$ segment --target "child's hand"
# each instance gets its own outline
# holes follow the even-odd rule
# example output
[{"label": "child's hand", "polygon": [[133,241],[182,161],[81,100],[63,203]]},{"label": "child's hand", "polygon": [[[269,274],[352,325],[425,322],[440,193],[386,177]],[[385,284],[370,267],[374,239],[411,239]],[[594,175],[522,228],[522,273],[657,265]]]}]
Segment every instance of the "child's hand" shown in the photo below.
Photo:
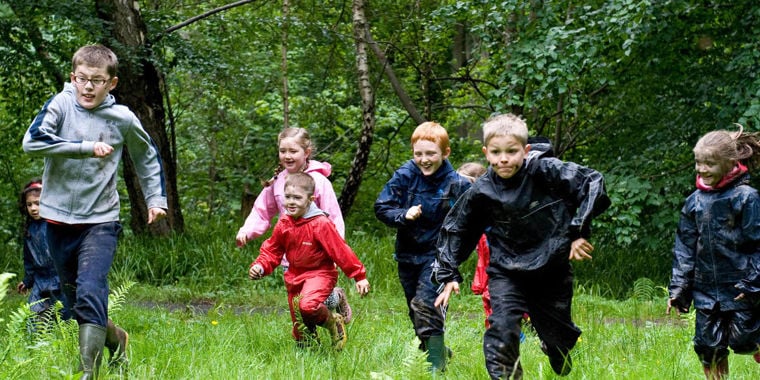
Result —
[{"label": "child's hand", "polygon": [[150,208],[148,211],[148,224],[153,224],[151,223],[156,222],[166,217],[166,212],[164,209],[155,207],[154,208]]},{"label": "child's hand", "polygon": [[94,144],[93,153],[94,157],[103,158],[109,156],[114,150],[114,148],[108,144],[101,142],[97,142]]},{"label": "child's hand", "polygon": [[262,266],[258,264],[254,264],[250,267],[249,272],[249,277],[253,280],[261,279],[263,277],[264,271]]},{"label": "child's hand", "polygon": [[415,220],[420,217],[422,213],[421,206],[422,205],[415,205],[417,206],[413,206],[407,210],[405,217],[408,220]]},{"label": "child's hand", "polygon": [[444,307],[448,306],[448,302],[452,291],[456,294],[460,293],[459,285],[457,281],[453,281],[447,283],[442,291],[435,300],[434,305],[435,307],[439,307],[443,306]]},{"label": "child's hand", "polygon": [[575,239],[571,244],[571,249],[569,257],[570,260],[574,260],[581,261],[587,259],[592,259],[592,256],[590,254],[594,249],[593,245],[583,238]]},{"label": "child's hand", "polygon": [[23,294],[24,293],[28,290],[26,286],[23,282],[19,282],[17,285],[16,289],[19,294]]},{"label": "child's hand", "polygon": [[246,233],[241,231],[240,233],[239,231],[236,237],[236,243],[238,247],[242,247],[246,245],[248,241],[248,239]]},{"label": "child's hand", "polygon": [[670,316],[671,308],[675,308],[678,315],[682,313],[688,313],[689,309],[689,307],[687,306],[683,306],[678,303],[676,299],[669,298],[667,302],[667,307],[666,314]]},{"label": "child's hand", "polygon": [[358,281],[356,282],[355,287],[358,293],[363,297],[367,294],[368,294],[370,286],[368,280],[364,279],[365,280]]}]

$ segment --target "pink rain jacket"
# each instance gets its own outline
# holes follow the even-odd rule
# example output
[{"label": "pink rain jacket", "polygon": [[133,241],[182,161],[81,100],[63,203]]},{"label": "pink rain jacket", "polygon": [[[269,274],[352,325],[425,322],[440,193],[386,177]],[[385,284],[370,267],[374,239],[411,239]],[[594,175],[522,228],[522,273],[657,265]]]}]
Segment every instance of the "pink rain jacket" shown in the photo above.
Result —
[{"label": "pink rain jacket", "polygon": [[[244,232],[249,240],[263,235],[271,225],[271,220],[278,215],[285,215],[284,200],[284,186],[288,173],[285,169],[277,175],[272,185],[264,188],[257,198],[251,212],[238,232]],[[327,178],[331,173],[331,167],[330,163],[310,160],[308,166],[304,172],[312,176],[315,181],[314,203],[322,210],[328,214],[328,218],[332,221],[341,237],[345,237],[345,226],[337,199],[331,183]]]}]

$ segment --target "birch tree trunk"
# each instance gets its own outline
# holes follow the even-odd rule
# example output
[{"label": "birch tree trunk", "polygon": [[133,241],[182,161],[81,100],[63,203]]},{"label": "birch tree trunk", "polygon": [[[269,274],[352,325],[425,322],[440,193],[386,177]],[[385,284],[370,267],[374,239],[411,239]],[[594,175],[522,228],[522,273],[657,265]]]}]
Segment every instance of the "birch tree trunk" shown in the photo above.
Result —
[{"label": "birch tree trunk", "polygon": [[362,130],[355,156],[351,166],[351,170],[339,198],[342,214],[347,214],[353,203],[361,183],[363,174],[366,169],[372,144],[375,121],[375,102],[374,91],[371,85],[367,52],[367,43],[368,29],[363,0],[354,0],[352,8],[353,14],[353,31],[355,40],[357,73],[359,81],[359,90],[362,100]]}]

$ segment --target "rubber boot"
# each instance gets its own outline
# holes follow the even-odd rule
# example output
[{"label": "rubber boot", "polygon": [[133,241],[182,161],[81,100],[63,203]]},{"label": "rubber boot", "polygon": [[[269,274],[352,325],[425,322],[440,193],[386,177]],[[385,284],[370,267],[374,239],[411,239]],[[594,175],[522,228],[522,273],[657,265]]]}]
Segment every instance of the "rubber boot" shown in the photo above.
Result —
[{"label": "rubber boot", "polygon": [[112,320],[109,319],[106,327],[106,332],[105,347],[110,351],[109,367],[122,369],[127,367],[128,363],[127,350],[129,337],[128,333],[120,327],[114,324]]},{"label": "rubber boot", "polygon": [[424,343],[427,350],[427,360],[431,365],[431,371],[434,372],[438,371],[442,372],[445,371],[446,362],[449,355],[449,351],[444,342],[444,338],[443,334],[438,336],[432,336],[426,339]]},{"label": "rubber boot", "polygon": [[345,345],[347,339],[347,335],[342,315],[338,313],[330,313],[327,320],[324,322],[323,327],[327,329],[330,333],[333,347],[336,351],[341,351]]},{"label": "rubber boot", "polygon": [[80,359],[81,367],[83,374],[80,379],[87,380],[97,379],[106,337],[106,328],[93,324],[86,323],[79,325],[79,339]]}]

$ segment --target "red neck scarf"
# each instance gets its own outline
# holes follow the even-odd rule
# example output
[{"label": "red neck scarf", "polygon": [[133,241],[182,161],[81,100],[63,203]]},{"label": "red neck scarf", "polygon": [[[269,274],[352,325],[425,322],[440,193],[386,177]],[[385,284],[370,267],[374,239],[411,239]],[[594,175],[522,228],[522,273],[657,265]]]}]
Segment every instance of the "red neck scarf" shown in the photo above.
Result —
[{"label": "red neck scarf", "polygon": [[696,186],[699,190],[708,191],[712,191],[721,189],[725,187],[731,183],[736,179],[749,171],[746,166],[739,162],[737,162],[737,165],[722,178],[717,185],[713,186],[709,186],[704,183],[701,177],[697,174],[696,181]]}]

